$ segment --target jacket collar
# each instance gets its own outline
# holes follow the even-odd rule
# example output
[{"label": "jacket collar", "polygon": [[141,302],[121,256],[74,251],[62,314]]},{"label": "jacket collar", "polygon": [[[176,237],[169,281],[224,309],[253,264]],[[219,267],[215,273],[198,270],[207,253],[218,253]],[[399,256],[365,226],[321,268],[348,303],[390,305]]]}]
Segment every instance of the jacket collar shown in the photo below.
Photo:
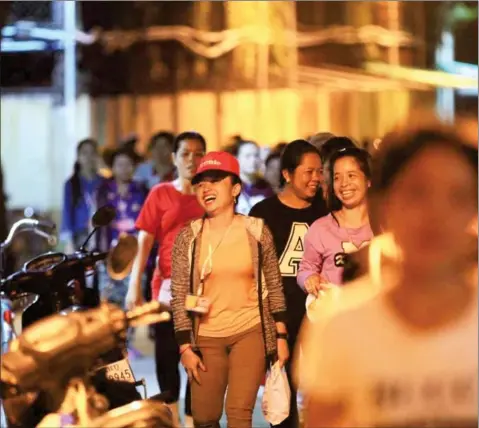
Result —
[{"label": "jacket collar", "polygon": [[[246,228],[250,235],[254,237],[256,241],[260,241],[263,228],[264,224],[264,220],[259,218],[241,215],[242,214],[237,214],[237,216],[241,217],[245,224]],[[204,219],[198,219],[191,222],[190,226],[193,233],[193,238],[196,239],[201,231]]]}]

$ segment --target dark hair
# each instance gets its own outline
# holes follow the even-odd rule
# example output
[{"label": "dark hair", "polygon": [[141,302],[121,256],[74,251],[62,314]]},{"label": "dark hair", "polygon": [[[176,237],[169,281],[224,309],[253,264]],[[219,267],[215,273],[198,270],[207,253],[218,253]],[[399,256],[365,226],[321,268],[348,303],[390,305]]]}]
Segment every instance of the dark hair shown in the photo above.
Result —
[{"label": "dark hair", "polygon": [[339,150],[347,148],[355,148],[357,147],[353,140],[347,137],[338,137],[334,136],[326,140],[319,150],[321,158],[323,164],[328,161],[329,161],[332,155]]},{"label": "dark hair", "polygon": [[138,141],[138,137],[135,135],[133,135],[123,140],[120,144],[118,148],[120,150],[129,152],[130,156],[134,161],[135,163],[139,163],[143,161],[143,156],[140,155],[136,150],[136,145]]},{"label": "dark hair", "polygon": [[240,177],[235,174],[230,174],[232,183],[233,186],[237,184],[241,185],[242,187],[242,181]]},{"label": "dark hair", "polygon": [[270,162],[277,159],[281,159],[281,153],[279,152],[273,151],[269,153],[264,162],[266,167],[268,166]]},{"label": "dark hair", "polygon": [[128,148],[122,147],[112,152],[108,160],[109,160],[109,164],[107,164],[109,168],[113,168],[114,163],[116,159],[120,156],[125,156],[129,158],[134,166],[137,164],[138,160],[134,154]]},{"label": "dark hair", "polygon": [[206,141],[204,137],[199,133],[192,131],[189,131],[181,133],[174,138],[173,145],[173,153],[177,153],[180,147],[182,141],[187,140],[194,140],[198,141],[202,144],[203,148],[203,149],[206,153]]},{"label": "dark hair", "polygon": [[478,165],[478,152],[477,147],[470,146],[455,132],[446,132],[442,130],[424,129],[407,136],[394,133],[388,134],[383,140],[376,154],[373,171],[373,177],[375,192],[380,193],[387,191],[400,173],[421,151],[428,147],[435,146],[443,146],[454,150],[459,154],[463,156],[473,169],[477,179]]},{"label": "dark hair", "polygon": [[[81,166],[77,159],[74,163],[73,173],[70,179],[70,182],[72,194],[72,212],[74,212],[74,208],[76,207],[82,196],[80,180],[80,172]],[[79,141],[77,146],[76,151],[77,158],[83,147],[89,145],[97,151],[98,149],[98,144],[96,140],[89,138]]]},{"label": "dark hair", "polygon": [[222,148],[222,151],[224,151],[233,155],[234,156],[236,152],[236,143],[232,143],[232,144],[227,145]]},{"label": "dark hair", "polygon": [[241,135],[239,134],[235,134],[237,135],[233,135],[232,138],[233,143],[235,143],[235,144],[240,142],[244,140],[243,139]]},{"label": "dark hair", "polygon": [[102,150],[101,154],[102,158],[103,161],[106,166],[110,167],[112,163],[111,159],[113,154],[115,153],[116,149],[115,149],[111,147],[104,147]]},{"label": "dark hair", "polygon": [[173,151],[175,139],[175,137],[173,133],[165,131],[160,131],[151,136],[147,149],[148,152],[151,152],[156,145],[162,140],[165,140],[167,145]]},{"label": "dark hair", "polygon": [[346,157],[351,157],[355,159],[358,164],[360,169],[368,180],[371,180],[372,171],[371,157],[367,151],[356,147],[352,148],[350,147],[341,149],[333,154],[330,159],[330,176],[328,192],[328,207],[330,211],[336,211],[342,209],[342,204],[335,194],[334,189],[334,166],[337,160]]},{"label": "dark hair", "polygon": [[266,158],[264,162],[265,166],[269,166],[267,165],[272,161],[276,159],[281,159],[281,156],[285,149],[288,145],[288,143],[284,142],[280,142],[273,147]]},{"label": "dark hair", "polygon": [[277,153],[281,155],[284,150],[288,144],[287,142],[279,142],[271,149],[271,153]]},{"label": "dark hair", "polygon": [[319,155],[319,151],[310,143],[305,140],[299,139],[291,142],[286,146],[282,153],[281,158],[280,171],[281,169],[280,184],[283,187],[285,183],[285,179],[283,175],[283,171],[285,170],[292,174],[301,163],[304,155],[311,153]]},{"label": "dark hair", "polygon": [[238,144],[242,141],[243,141],[242,137],[239,135],[233,135],[227,143],[222,149],[222,151],[224,151],[233,155],[234,156],[236,156]]},{"label": "dark hair", "polygon": [[136,134],[132,134],[120,140],[119,146],[122,147],[126,147],[132,149],[130,150],[134,150],[139,140],[138,136]]},{"label": "dark hair", "polygon": [[234,147],[234,156],[238,156],[242,147],[243,147],[250,144],[256,146],[259,150],[259,146],[255,141],[249,140],[239,140],[241,141],[237,141]]},{"label": "dark hair", "polygon": [[333,134],[329,132],[320,132],[306,139],[319,150],[321,150],[322,146],[329,140],[332,138],[335,138],[334,134]]},{"label": "dark hair", "polygon": [[[458,127],[445,126],[435,121],[431,124],[427,123],[416,128],[411,128],[395,131],[388,134],[383,138],[378,148],[374,153],[373,159],[371,196],[368,201],[371,226],[380,231],[383,222],[380,213],[381,196],[387,193],[394,181],[407,165],[411,161],[425,148],[435,146],[442,146],[451,148],[464,157],[474,171],[477,186],[478,162],[478,151],[477,146],[468,145],[469,136],[464,136],[458,131]],[[476,132],[473,138],[477,138]]]}]

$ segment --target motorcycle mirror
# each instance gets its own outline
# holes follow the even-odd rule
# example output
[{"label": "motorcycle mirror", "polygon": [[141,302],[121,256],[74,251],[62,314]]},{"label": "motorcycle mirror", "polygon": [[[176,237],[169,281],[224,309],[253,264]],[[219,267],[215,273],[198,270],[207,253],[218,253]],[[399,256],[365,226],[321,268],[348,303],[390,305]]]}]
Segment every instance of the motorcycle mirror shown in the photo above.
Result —
[{"label": "motorcycle mirror", "polygon": [[92,224],[94,228],[104,227],[109,225],[112,222],[116,215],[116,210],[112,206],[106,205],[99,208],[94,214],[92,218]]},{"label": "motorcycle mirror", "polygon": [[91,238],[95,233],[98,228],[108,226],[112,222],[116,215],[116,210],[112,206],[106,205],[98,209],[94,214],[91,221],[92,221],[93,229],[90,233],[82,246],[81,245],[80,251],[85,251],[87,245]]},{"label": "motorcycle mirror", "polygon": [[119,281],[125,279],[131,271],[131,268],[138,249],[138,241],[134,236],[126,234],[121,234],[117,243],[109,252],[106,265],[108,274],[112,280]]}]

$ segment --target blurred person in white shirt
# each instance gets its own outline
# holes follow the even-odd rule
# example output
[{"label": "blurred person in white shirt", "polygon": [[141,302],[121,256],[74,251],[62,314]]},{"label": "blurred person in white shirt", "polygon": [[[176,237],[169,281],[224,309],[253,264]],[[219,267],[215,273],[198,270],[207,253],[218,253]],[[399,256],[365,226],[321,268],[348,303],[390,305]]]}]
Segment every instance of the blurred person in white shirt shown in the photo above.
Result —
[{"label": "blurred person in white shirt", "polygon": [[303,336],[303,356],[299,373],[302,391],[306,396],[306,427],[415,427],[430,426],[447,428],[477,426],[478,327],[477,294],[477,238],[468,227],[477,217],[477,130],[473,139],[461,132],[464,128],[456,123],[454,128],[434,122],[415,125],[411,121],[409,127],[386,136],[377,153],[373,168],[373,190],[384,228],[390,232],[397,248],[396,261],[381,277],[382,284],[377,282],[377,275],[366,277],[337,294],[326,291],[327,299],[319,303],[330,310],[322,314],[323,320]]}]

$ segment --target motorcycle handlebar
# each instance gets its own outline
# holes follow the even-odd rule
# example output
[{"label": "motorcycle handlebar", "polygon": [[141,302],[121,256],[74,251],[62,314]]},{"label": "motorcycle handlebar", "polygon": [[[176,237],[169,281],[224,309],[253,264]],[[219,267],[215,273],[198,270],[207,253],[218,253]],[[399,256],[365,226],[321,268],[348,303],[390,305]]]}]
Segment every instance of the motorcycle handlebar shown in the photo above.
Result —
[{"label": "motorcycle handlebar", "polygon": [[128,322],[132,327],[136,327],[142,325],[147,325],[156,323],[169,321],[171,317],[168,307],[162,304],[157,301],[153,301],[148,303],[144,304],[126,312],[126,318]]},{"label": "motorcycle handlebar", "polygon": [[[25,292],[29,293],[42,294],[50,292],[50,284],[52,284],[63,274],[71,275],[73,280],[76,276],[78,272],[71,268],[78,267],[87,268],[94,265],[98,262],[106,259],[108,253],[104,252],[78,252],[69,256],[65,256],[65,260],[57,265],[50,269],[44,267],[44,271],[28,270],[23,269],[14,273],[4,280],[0,286],[0,290],[8,294]],[[63,276],[59,281],[64,282]]]},{"label": "motorcycle handlebar", "polygon": [[10,230],[8,235],[5,241],[1,245],[1,247],[5,248],[11,245],[14,237],[19,232],[22,227],[27,227],[30,229],[43,228],[47,229],[52,233],[56,228],[56,224],[49,220],[41,220],[25,218],[14,223]]},{"label": "motorcycle handlebar", "polygon": [[54,246],[57,244],[57,238],[55,235],[51,234],[48,233],[38,228],[34,228],[33,230],[35,234],[46,239],[47,240],[49,245],[53,247]]},{"label": "motorcycle handlebar", "polygon": [[37,223],[37,225],[35,226],[40,227],[46,229],[51,232],[55,231],[56,229],[56,224],[52,221],[47,219],[43,219],[41,220],[35,220]]}]

